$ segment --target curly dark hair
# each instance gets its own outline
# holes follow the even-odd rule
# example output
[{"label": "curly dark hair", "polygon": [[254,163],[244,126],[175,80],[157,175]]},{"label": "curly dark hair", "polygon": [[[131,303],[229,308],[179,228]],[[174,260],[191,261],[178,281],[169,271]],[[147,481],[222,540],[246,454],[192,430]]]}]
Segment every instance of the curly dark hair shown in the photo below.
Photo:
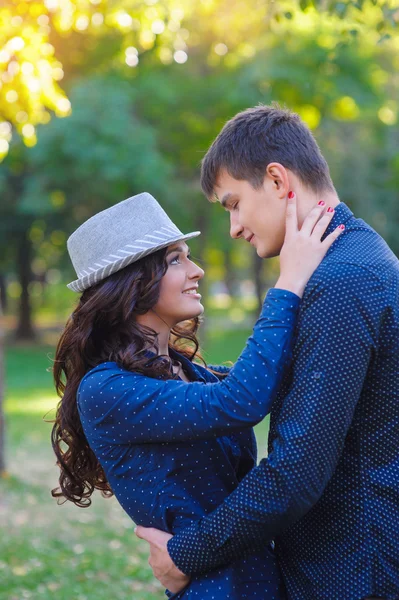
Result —
[{"label": "curly dark hair", "polygon": [[[88,507],[91,503],[90,497],[96,488],[106,497],[114,495],[102,467],[88,443],[82,427],[78,411],[76,397],[80,381],[87,372],[102,362],[113,361],[126,370],[142,373],[148,376],[174,379],[170,356],[156,355],[150,359],[145,351],[151,348],[158,349],[157,333],[150,328],[138,324],[134,316],[144,314],[156,304],[159,298],[161,280],[167,270],[166,249],[162,249],[128,266],[83,292],[76,308],[68,320],[57,346],[53,369],[56,390],[61,399],[58,405],[51,436],[52,445],[60,468],[59,487],[52,490],[52,496],[62,503],[68,500],[81,507]],[[198,358],[206,365],[199,353],[199,345],[196,335],[200,319],[196,317],[178,325],[172,329],[168,345],[190,359]]]}]

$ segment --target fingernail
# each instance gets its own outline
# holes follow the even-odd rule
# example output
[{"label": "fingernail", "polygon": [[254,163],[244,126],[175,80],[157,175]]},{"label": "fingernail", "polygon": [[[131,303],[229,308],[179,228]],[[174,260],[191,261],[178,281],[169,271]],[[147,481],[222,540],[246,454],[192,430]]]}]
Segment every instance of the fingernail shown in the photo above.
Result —
[{"label": "fingernail", "polygon": [[325,204],[325,202],[321,200],[318,202],[318,206],[324,206]]},{"label": "fingernail", "polygon": [[136,535],[137,529],[137,527],[134,528],[134,532]]},{"label": "fingernail", "polygon": [[345,225],[341,224],[339,226],[340,229],[344,230],[345,229]]},{"label": "fingernail", "polygon": [[294,198],[295,195],[293,191],[289,191],[288,196],[289,200],[290,199]]},{"label": "fingernail", "polygon": [[328,207],[327,212],[329,213],[333,213],[334,211],[335,210],[331,207]]}]

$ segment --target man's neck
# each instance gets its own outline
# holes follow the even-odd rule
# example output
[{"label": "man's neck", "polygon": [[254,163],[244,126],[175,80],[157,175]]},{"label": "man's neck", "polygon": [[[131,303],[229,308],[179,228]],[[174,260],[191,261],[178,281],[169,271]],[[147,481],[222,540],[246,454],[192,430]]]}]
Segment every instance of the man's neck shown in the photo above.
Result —
[{"label": "man's neck", "polygon": [[298,223],[301,228],[305,218],[309,213],[318,203],[321,199],[325,202],[326,208],[330,206],[334,208],[340,203],[340,199],[335,191],[329,191],[320,193],[316,193],[304,188],[297,188],[296,192],[298,200],[297,204],[298,212]]}]

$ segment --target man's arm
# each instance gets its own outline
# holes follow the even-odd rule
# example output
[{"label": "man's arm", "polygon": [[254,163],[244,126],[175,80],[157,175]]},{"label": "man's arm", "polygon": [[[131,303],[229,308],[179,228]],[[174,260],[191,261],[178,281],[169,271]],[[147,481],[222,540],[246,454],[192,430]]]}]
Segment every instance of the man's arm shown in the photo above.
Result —
[{"label": "man's arm", "polygon": [[177,567],[185,574],[199,574],[231,562],[262,547],[305,514],[320,498],[337,465],[365,379],[369,363],[377,340],[381,313],[375,306],[382,306],[383,290],[378,280],[365,269],[351,265],[333,265],[324,267],[335,271],[323,280],[322,267],[313,279],[311,288],[304,299],[297,340],[294,351],[294,369],[292,386],[284,401],[277,425],[277,435],[270,455],[249,473],[235,490],[216,511],[175,535],[167,544],[170,556]]}]

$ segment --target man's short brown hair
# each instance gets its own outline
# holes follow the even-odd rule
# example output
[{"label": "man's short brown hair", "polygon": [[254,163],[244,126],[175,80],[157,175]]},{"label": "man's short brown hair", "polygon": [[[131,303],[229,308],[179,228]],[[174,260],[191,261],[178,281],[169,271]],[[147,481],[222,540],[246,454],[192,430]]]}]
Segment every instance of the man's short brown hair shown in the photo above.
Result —
[{"label": "man's short brown hair", "polygon": [[212,144],[202,161],[201,176],[201,185],[205,194],[210,200],[214,200],[217,179],[223,169],[235,179],[248,181],[255,189],[259,189],[263,183],[267,165],[276,161],[297,175],[304,185],[317,192],[333,191],[334,187],[330,175],[328,166],[310,130],[296,113],[275,104],[269,106],[263,105],[248,109],[236,115],[228,121]]}]

